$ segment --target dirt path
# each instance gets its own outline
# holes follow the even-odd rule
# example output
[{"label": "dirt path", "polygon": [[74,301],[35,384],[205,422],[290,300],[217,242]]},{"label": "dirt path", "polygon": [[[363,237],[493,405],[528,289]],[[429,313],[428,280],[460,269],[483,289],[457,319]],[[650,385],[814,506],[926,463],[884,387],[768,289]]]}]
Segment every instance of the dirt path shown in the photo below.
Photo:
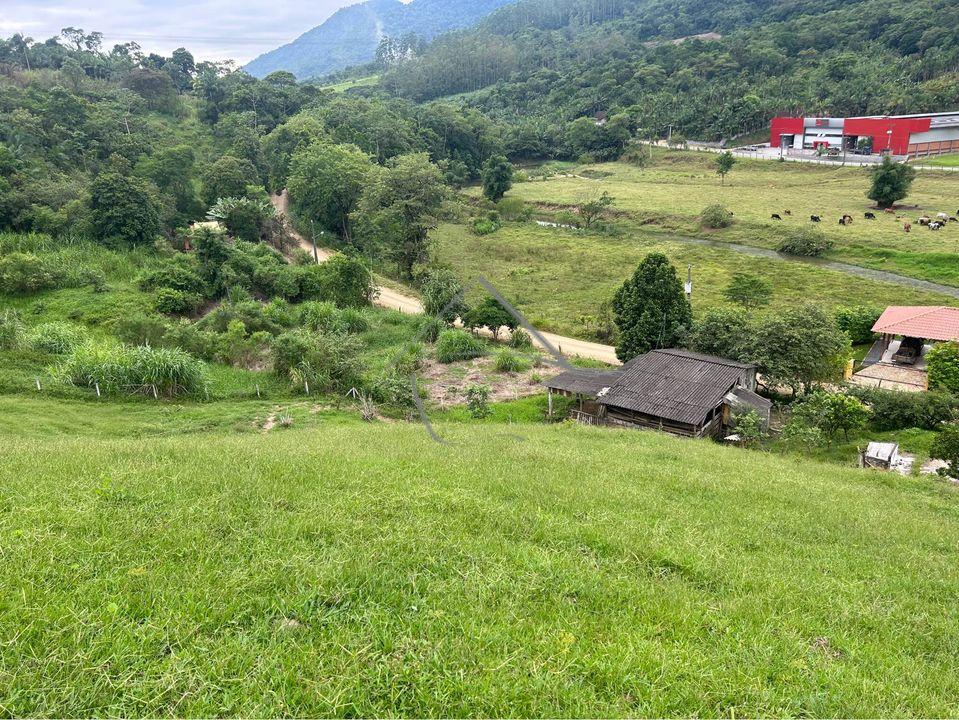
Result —
[{"label": "dirt path", "polygon": [[[551,344],[564,355],[591,359],[615,365],[620,364],[613,347],[606,345],[540,331],[545,340]],[[396,310],[409,314],[422,314],[424,310],[422,304],[417,298],[403,294],[390,288],[380,286],[374,304],[380,307]],[[278,213],[288,215],[288,195],[285,189],[281,195],[272,195],[271,200]],[[291,234],[300,247],[312,255],[314,244],[291,229]],[[330,258],[334,252],[321,248],[317,248],[317,256],[320,263]]]}]

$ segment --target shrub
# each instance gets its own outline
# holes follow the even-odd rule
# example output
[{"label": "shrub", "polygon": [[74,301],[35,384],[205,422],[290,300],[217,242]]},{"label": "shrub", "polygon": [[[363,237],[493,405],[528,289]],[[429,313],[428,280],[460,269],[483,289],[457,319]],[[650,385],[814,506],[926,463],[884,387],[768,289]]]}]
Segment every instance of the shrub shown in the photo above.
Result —
[{"label": "shrub", "polygon": [[748,411],[736,414],[733,418],[733,431],[740,436],[740,441],[744,447],[755,447],[759,445],[766,433],[762,419],[758,413],[754,410],[748,410]]},{"label": "shrub", "polygon": [[955,425],[948,425],[935,437],[930,449],[930,456],[948,462],[948,467],[940,472],[949,477],[959,480],[959,428]]},{"label": "shrub", "polygon": [[[217,333],[201,329],[199,326],[184,319],[168,326],[162,338],[162,347],[178,348],[195,357],[207,360],[214,360],[218,349],[219,337]],[[158,347],[161,343],[156,343]]]},{"label": "shrub", "polygon": [[854,306],[836,309],[836,323],[840,330],[845,331],[853,344],[863,344],[872,342],[875,337],[871,329],[882,314],[882,309],[868,306]]},{"label": "shrub", "polygon": [[66,381],[77,386],[93,387],[96,383],[102,391],[110,393],[153,394],[174,397],[184,395],[198,396],[206,387],[206,369],[202,362],[179,349],[145,347],[133,347],[125,345],[88,342],[75,348],[58,368],[58,374]]},{"label": "shrub", "polygon": [[475,385],[468,388],[466,392],[467,403],[467,407],[470,414],[474,419],[482,419],[490,416],[493,413],[489,406],[490,390],[487,386]]},{"label": "shrub", "polygon": [[405,377],[407,377],[415,372],[421,366],[424,356],[423,346],[419,343],[414,342],[406,345],[392,358],[392,363],[395,370]]},{"label": "shrub", "polygon": [[927,357],[929,388],[935,390],[940,390],[959,395],[959,343],[953,342],[938,343],[928,352]]},{"label": "shrub", "polygon": [[508,349],[502,349],[497,354],[494,360],[494,369],[498,372],[504,372],[508,373],[521,372],[528,370],[531,366],[530,362],[525,358],[513,351]]},{"label": "shrub", "polygon": [[440,318],[432,316],[425,316],[419,324],[418,336],[424,341],[430,344],[436,343],[440,335],[447,326]]},{"label": "shrub", "polygon": [[220,334],[216,341],[216,360],[233,366],[250,368],[256,364],[264,354],[269,345],[271,337],[268,333],[261,331],[248,335],[245,325],[240,320],[234,320],[229,325],[226,333]]},{"label": "shrub", "polygon": [[25,336],[25,329],[21,318],[18,312],[14,310],[7,310],[0,314],[0,350],[10,350],[17,349],[23,344]]},{"label": "shrub", "polygon": [[163,314],[174,315],[184,315],[194,313],[202,300],[199,296],[170,288],[161,288],[157,293],[154,306],[157,311]]},{"label": "shrub", "polygon": [[930,430],[938,429],[940,425],[953,419],[959,409],[959,400],[947,393],[940,392],[912,393],[861,387],[853,387],[848,391],[872,407],[870,426],[877,431],[891,431],[914,428]]},{"label": "shrub", "polygon": [[437,359],[442,363],[449,363],[476,358],[484,354],[485,349],[481,341],[469,333],[459,329],[448,329],[441,332],[436,345],[436,351]]},{"label": "shrub", "polygon": [[161,266],[149,270],[140,275],[138,279],[138,285],[141,290],[148,291],[157,290],[161,288],[169,288],[183,292],[204,295],[206,291],[205,283],[199,274],[195,263],[189,256],[179,255],[172,260],[164,262]]},{"label": "shrub", "polygon": [[338,311],[340,322],[347,332],[352,333],[361,333],[367,331],[370,327],[370,322],[367,315],[360,309],[352,307],[346,307]]},{"label": "shrub", "polygon": [[500,228],[499,224],[487,218],[481,218],[473,221],[471,228],[473,233],[480,236],[490,235],[496,232]]},{"label": "shrub", "polygon": [[85,341],[86,333],[82,327],[70,323],[56,321],[37,326],[30,331],[27,337],[27,345],[33,350],[55,354],[68,354]]},{"label": "shrub", "polygon": [[295,385],[306,383],[318,390],[344,390],[361,385],[362,364],[361,359],[362,345],[352,336],[337,334],[311,333],[303,331],[291,331],[280,335],[273,340],[271,350],[275,374],[288,378]]},{"label": "shrub", "polygon": [[713,204],[708,206],[701,212],[700,223],[702,227],[712,229],[719,229],[729,227],[733,221],[733,214],[720,204]]},{"label": "shrub", "polygon": [[532,214],[532,207],[526,204],[522,198],[514,197],[504,197],[496,205],[498,213],[507,221],[524,221],[529,220]]},{"label": "shrub", "polygon": [[795,405],[789,424],[818,428],[830,441],[835,434],[841,430],[848,441],[849,430],[864,427],[871,414],[871,410],[857,397],[851,394],[817,391],[807,396]]},{"label": "shrub", "polygon": [[28,294],[59,287],[63,280],[63,273],[50,261],[36,255],[27,253],[13,253],[0,259],[0,291],[9,294]]},{"label": "shrub", "polygon": [[157,314],[137,314],[130,316],[126,316],[118,320],[113,329],[116,336],[123,342],[135,345],[145,345],[160,346],[168,329],[168,321]]},{"label": "shrub", "polygon": [[414,405],[412,390],[412,385],[409,377],[396,369],[379,374],[372,384],[370,390],[374,399],[381,403],[401,407],[410,407]]},{"label": "shrub", "polygon": [[304,328],[313,332],[347,332],[337,307],[332,302],[326,301],[320,302],[305,302],[300,307],[300,322]]},{"label": "shrub", "polygon": [[783,253],[800,256],[813,257],[819,257],[833,248],[834,242],[825,235],[822,230],[811,226],[806,226],[792,232],[780,243],[778,250]]},{"label": "shrub", "polygon": [[517,328],[512,331],[508,344],[511,348],[523,350],[531,350],[534,348],[532,338],[523,328]]}]

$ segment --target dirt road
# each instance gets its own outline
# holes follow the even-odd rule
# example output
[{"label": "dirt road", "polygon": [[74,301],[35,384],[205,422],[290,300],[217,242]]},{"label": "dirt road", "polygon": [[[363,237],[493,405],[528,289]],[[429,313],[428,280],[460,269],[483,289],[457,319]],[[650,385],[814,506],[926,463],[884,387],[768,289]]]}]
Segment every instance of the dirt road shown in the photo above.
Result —
[{"label": "dirt road", "polygon": [[[540,331],[544,339],[564,355],[592,359],[615,365],[620,364],[613,347],[606,345]],[[380,307],[396,310],[409,314],[422,314],[424,310],[421,302],[416,298],[380,285],[374,304]],[[278,213],[288,215],[288,193],[284,190],[282,194],[270,197]],[[300,247],[312,255],[313,243],[291,229],[291,234]],[[334,252],[323,248],[317,248],[317,255],[319,262],[325,262]]]}]

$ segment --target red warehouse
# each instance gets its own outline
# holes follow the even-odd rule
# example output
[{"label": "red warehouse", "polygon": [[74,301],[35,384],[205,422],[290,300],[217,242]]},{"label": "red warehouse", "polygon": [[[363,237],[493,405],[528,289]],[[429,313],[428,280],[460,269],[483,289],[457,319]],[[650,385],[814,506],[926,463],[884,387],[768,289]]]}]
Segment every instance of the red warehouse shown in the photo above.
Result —
[{"label": "red warehouse", "polygon": [[772,120],[770,141],[772,146],[799,149],[833,148],[877,154],[886,153],[903,156],[920,157],[959,151],[959,111],[954,112],[914,115],[841,118],[823,117],[777,117]]}]

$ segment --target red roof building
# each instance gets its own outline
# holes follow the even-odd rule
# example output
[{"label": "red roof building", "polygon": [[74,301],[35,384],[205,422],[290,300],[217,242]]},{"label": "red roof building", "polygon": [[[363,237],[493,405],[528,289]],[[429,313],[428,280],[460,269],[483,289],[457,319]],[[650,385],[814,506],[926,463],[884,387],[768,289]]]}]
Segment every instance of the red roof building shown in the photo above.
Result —
[{"label": "red roof building", "polygon": [[935,341],[959,341],[959,308],[944,306],[893,306],[887,308],[872,328],[873,332],[888,336],[898,336]]}]

